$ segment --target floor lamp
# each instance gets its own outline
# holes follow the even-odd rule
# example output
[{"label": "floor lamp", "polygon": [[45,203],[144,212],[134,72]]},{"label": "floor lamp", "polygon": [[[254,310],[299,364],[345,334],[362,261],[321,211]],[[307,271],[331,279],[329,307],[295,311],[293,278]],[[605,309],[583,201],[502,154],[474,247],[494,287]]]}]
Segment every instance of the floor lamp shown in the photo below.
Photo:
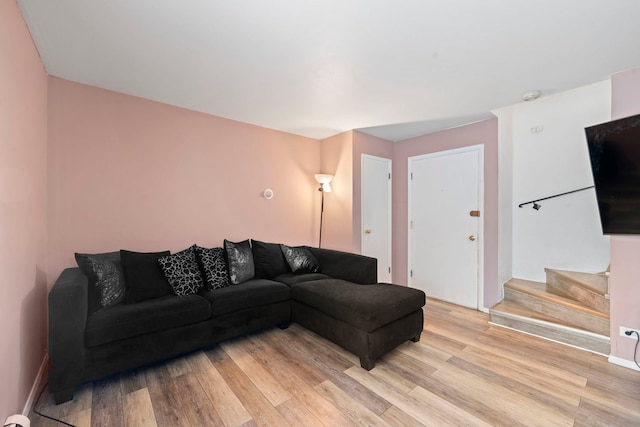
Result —
[{"label": "floor lamp", "polygon": [[322,237],[323,218],[324,206],[324,193],[332,191],[330,184],[333,178],[333,175],[327,174],[315,174],[315,179],[320,185],[319,190],[321,193],[321,208],[319,238],[319,248],[321,247]]}]

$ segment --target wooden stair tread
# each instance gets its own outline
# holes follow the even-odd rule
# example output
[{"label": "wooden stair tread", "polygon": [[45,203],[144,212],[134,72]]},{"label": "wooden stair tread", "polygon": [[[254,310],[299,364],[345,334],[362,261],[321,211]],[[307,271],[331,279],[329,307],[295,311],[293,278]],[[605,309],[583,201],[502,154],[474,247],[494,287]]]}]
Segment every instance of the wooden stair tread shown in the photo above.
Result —
[{"label": "wooden stair tread", "polygon": [[609,315],[587,306],[581,302],[572,298],[565,297],[548,291],[546,283],[537,282],[523,279],[515,279],[515,278],[508,281],[504,286],[533,296],[556,304],[565,306],[578,311],[605,319],[609,319]]},{"label": "wooden stair tread", "polygon": [[605,338],[609,338],[605,336],[570,323],[527,308],[516,303],[503,300],[495,305],[490,309],[490,313],[498,312],[499,313],[509,315],[514,315],[523,318],[536,320],[559,326],[566,329],[570,329],[580,333],[584,333],[599,336]]},{"label": "wooden stair tread", "polygon": [[545,271],[550,271],[560,276],[563,276],[575,282],[577,282],[581,285],[603,296],[607,294],[607,279],[604,273],[596,274],[572,271],[562,270],[549,268],[545,268]]}]

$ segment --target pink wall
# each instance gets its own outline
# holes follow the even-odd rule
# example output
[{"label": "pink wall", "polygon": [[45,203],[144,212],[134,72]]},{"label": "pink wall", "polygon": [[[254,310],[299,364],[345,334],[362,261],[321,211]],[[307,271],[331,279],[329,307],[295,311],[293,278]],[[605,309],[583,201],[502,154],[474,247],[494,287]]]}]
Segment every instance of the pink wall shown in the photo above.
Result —
[{"label": "pink wall", "polygon": [[[633,361],[635,340],[630,339],[619,336],[619,327],[623,326],[640,330],[640,264],[638,260],[640,253],[640,237],[630,236],[611,236],[610,242],[611,254],[611,276],[610,280],[611,294],[611,355],[623,359]],[[612,119],[622,118],[640,113],[640,67],[628,71],[612,75]]]},{"label": "pink wall", "polygon": [[408,242],[407,238],[408,220],[408,157],[480,144],[484,145],[485,191],[484,195],[485,201],[483,216],[484,222],[484,307],[490,307],[498,301],[498,293],[499,287],[497,270],[498,258],[498,127],[497,118],[401,141],[394,144],[393,168],[393,257],[394,283],[407,284]]},{"label": "pink wall", "polygon": [[357,131],[348,131],[321,141],[322,147],[322,172],[333,174],[335,178],[332,182],[333,192],[325,194],[325,210],[323,234],[323,247],[359,253],[361,252],[361,154],[367,154],[392,159],[393,143],[389,141]]},{"label": "pink wall", "polygon": [[[63,268],[75,265],[74,252],[103,252],[124,248],[138,251],[181,250],[195,243],[204,246],[221,246],[224,238],[232,240],[251,238],[295,244],[314,244],[317,232],[316,185],[313,175],[320,170],[320,145],[319,141],[212,116],[56,78],[50,77],[49,82],[49,268],[50,279],[54,281]],[[274,199],[268,200],[261,196],[266,187],[275,192]]]},{"label": "pink wall", "polygon": [[[353,192],[353,131],[348,131],[320,141],[322,162],[319,172],[335,175],[331,183],[332,193],[325,193],[325,198],[323,228],[323,238],[322,247],[345,251],[353,251]],[[321,196],[317,194],[318,202]]]},{"label": "pink wall", "polygon": [[356,131],[349,131],[321,141],[322,147],[322,172],[334,174],[334,192],[326,195],[323,237],[323,247],[356,252],[361,251],[361,202],[361,157],[363,153],[392,159],[393,181],[393,281],[398,284],[407,285],[407,167],[408,157],[484,143],[485,172],[484,245],[484,307],[490,307],[498,301],[499,287],[497,270],[498,256],[498,132],[497,119],[490,120],[394,143]]},{"label": "pink wall", "polygon": [[0,1],[0,235],[0,256],[2,281],[0,285],[0,312],[2,316],[2,325],[0,353],[0,420],[13,413],[21,413],[44,357],[46,344],[47,283],[46,270],[46,194],[47,118],[46,113],[47,77],[15,0]]}]

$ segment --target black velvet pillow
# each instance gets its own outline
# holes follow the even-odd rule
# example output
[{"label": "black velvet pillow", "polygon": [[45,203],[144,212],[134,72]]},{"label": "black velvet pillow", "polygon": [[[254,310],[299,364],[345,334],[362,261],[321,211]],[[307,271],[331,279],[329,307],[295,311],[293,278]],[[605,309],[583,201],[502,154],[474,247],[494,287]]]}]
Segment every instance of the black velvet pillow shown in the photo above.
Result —
[{"label": "black velvet pillow", "polygon": [[92,303],[90,309],[91,312],[117,304],[124,300],[126,288],[124,275],[120,257],[120,251],[116,252],[97,254],[89,254],[75,253],[75,258],[80,270],[88,277]]},{"label": "black velvet pillow", "polygon": [[125,303],[133,303],[161,297],[171,294],[170,286],[159,265],[158,260],[161,257],[170,255],[169,251],[153,253],[143,253],[121,250],[120,253],[127,289],[125,295]]},{"label": "black velvet pillow", "polygon": [[315,273],[320,272],[320,265],[316,258],[312,255],[310,251],[302,247],[290,247],[285,245],[281,245],[281,250],[290,268],[293,273]]},{"label": "black velvet pillow", "polygon": [[230,280],[232,284],[240,284],[255,277],[255,269],[252,251],[251,248],[250,241],[246,240],[241,242],[231,242],[225,239],[224,244],[228,262]]},{"label": "black velvet pillow", "polygon": [[223,248],[213,248],[209,249],[196,246],[195,251],[199,260],[205,275],[207,290],[219,289],[231,285],[227,264],[225,260],[225,252]]},{"label": "black velvet pillow", "polygon": [[277,276],[288,272],[289,268],[279,244],[271,243],[266,243],[252,239],[251,241],[253,258],[255,267],[255,279],[271,279]]},{"label": "black velvet pillow", "polygon": [[198,293],[204,286],[204,282],[199,267],[197,263],[194,249],[196,245],[171,255],[158,258],[159,264],[174,293],[179,296],[189,295]]}]

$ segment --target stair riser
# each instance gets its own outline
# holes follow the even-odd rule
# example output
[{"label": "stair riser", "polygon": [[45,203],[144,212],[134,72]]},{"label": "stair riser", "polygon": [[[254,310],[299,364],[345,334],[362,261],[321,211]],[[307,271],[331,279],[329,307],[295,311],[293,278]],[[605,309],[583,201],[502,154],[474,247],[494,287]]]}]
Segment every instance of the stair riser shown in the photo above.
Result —
[{"label": "stair riser", "polygon": [[552,272],[547,272],[547,287],[553,292],[568,297],[573,298],[594,309],[606,314],[610,314],[610,307],[609,300],[605,299],[603,295],[600,295],[593,291],[584,287],[568,278],[557,275]]},{"label": "stair riser", "polygon": [[561,329],[557,329],[550,325],[544,325],[528,322],[527,319],[513,318],[491,312],[491,322],[503,326],[544,338],[570,345],[590,351],[606,355],[610,354],[610,345],[607,339],[580,335]]},{"label": "stair riser", "polygon": [[505,286],[505,300],[514,302],[535,311],[575,325],[590,331],[607,336],[609,335],[609,320],[601,317],[578,311],[564,305],[536,297],[527,293],[516,290]]}]

